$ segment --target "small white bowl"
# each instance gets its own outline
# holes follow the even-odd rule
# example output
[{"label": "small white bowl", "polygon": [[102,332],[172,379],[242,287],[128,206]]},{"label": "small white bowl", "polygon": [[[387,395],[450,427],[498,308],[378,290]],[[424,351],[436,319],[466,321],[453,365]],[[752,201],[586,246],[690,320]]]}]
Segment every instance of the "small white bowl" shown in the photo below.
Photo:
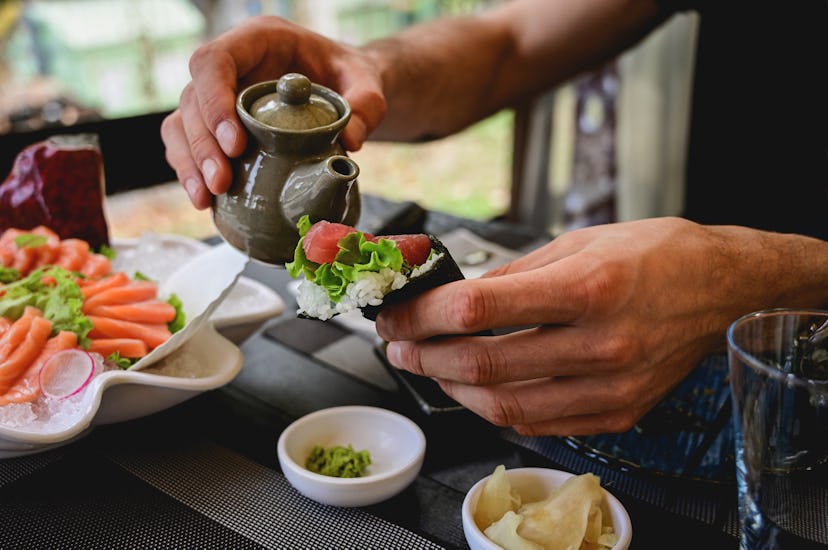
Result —
[{"label": "small white bowl", "polygon": [[[296,420],[283,431],[278,440],[277,453],[281,469],[288,480],[300,493],[320,503],[345,507],[367,506],[389,499],[411,484],[419,472],[424,459],[426,443],[424,434],[415,423],[406,417],[385,409],[366,406],[343,406],[316,411]],[[316,445],[324,447],[351,445],[355,451],[368,450],[372,462],[364,476],[357,478],[341,478],[322,475],[308,470],[304,463]]]},{"label": "small white bowl", "polygon": [[[540,501],[547,497],[551,491],[561,485],[575,474],[548,468],[517,468],[505,470],[510,484],[520,495],[524,502]],[[473,517],[482,488],[491,475],[476,483],[468,492],[462,505],[462,522],[465,536],[471,550],[502,550],[501,547],[486,537],[476,524]],[[609,507],[612,525],[619,539],[611,550],[628,550],[632,537],[632,529],[629,515],[621,503],[610,493],[604,489],[604,495]]]}]

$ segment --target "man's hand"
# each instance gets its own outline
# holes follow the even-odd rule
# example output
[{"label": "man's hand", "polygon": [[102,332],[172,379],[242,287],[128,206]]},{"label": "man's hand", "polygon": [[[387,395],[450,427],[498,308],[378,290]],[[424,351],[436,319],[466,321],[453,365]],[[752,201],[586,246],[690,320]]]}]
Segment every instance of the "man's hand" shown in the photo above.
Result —
[{"label": "man's hand", "polygon": [[315,82],[331,88],[342,94],[351,105],[352,116],[340,139],[345,148],[357,151],[385,115],[385,104],[380,77],[369,56],[359,50],[345,46],[277,17],[261,16],[251,19],[199,48],[190,59],[191,82],[183,90],[179,108],[166,118],[162,125],[161,134],[166,147],[166,157],[196,207],[203,210],[211,205],[212,195],[225,193],[233,181],[228,157],[240,156],[246,145],[246,134],[235,111],[236,94],[243,88],[257,82],[276,79],[286,72],[300,72]]},{"label": "man's hand", "polygon": [[[567,233],[542,248],[477,280],[458,281],[432,290],[408,302],[385,309],[377,321],[377,333],[388,342],[388,358],[396,367],[437,379],[447,394],[496,425],[513,426],[523,434],[569,435],[625,431],[658,402],[710,352],[724,349],[726,326],[743,314],[766,307],[808,305],[826,299],[825,274],[808,282],[791,276],[799,265],[807,266],[818,251],[825,258],[827,243],[802,237],[774,234],[736,227],[706,227],[674,217],[592,227]],[[802,241],[814,249],[809,254],[780,263],[780,255],[797,249],[793,243]],[[500,336],[449,336],[507,327],[528,327]]]}]

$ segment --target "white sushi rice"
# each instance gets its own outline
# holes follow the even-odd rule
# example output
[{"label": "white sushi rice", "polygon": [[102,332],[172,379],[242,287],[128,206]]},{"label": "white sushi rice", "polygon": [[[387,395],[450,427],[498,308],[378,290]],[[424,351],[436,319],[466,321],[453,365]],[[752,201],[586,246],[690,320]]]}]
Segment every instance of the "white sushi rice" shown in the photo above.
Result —
[{"label": "white sushi rice", "polygon": [[387,294],[404,286],[412,279],[430,271],[434,265],[444,254],[432,254],[428,261],[421,265],[414,268],[408,277],[389,268],[385,268],[378,272],[362,271],[357,279],[347,286],[344,294],[339,302],[332,302],[324,288],[305,279],[300,281],[297,291],[297,313],[322,320],[327,320],[338,314],[342,314],[366,306],[379,306]]}]

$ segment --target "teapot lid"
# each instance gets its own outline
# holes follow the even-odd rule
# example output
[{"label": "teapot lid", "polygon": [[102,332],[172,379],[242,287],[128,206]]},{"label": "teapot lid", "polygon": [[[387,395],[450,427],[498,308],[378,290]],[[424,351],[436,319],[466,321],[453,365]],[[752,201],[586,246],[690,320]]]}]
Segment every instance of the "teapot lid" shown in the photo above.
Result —
[{"label": "teapot lid", "polygon": [[269,126],[284,130],[307,130],[329,125],[339,119],[340,115],[336,107],[328,100],[316,94],[312,94],[312,83],[306,76],[296,73],[289,73],[284,75],[278,80],[276,92],[267,94],[255,100],[249,108],[250,115],[255,119]]}]

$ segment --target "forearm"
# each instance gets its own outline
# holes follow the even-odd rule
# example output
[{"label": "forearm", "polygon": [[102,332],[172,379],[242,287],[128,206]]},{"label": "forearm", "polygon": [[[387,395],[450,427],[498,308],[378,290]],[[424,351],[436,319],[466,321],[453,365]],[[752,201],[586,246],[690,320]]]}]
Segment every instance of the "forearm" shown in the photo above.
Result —
[{"label": "forearm", "polygon": [[717,248],[723,254],[713,254],[702,262],[710,268],[711,284],[707,285],[715,295],[713,303],[719,305],[718,329],[723,331],[731,322],[742,315],[759,310],[777,308],[828,308],[828,242],[800,235],[767,232],[734,226],[711,226],[706,229],[716,236]]},{"label": "forearm", "polygon": [[368,44],[364,49],[380,66],[388,109],[388,116],[372,137],[376,139],[416,140],[448,135],[504,107],[511,106],[610,58],[632,44],[659,22],[662,17],[652,0],[513,0],[480,15],[445,19],[413,27],[393,37]]},{"label": "forearm", "polygon": [[768,295],[769,299],[765,307],[799,307],[828,308],[828,242],[798,235],[767,233],[764,253],[758,263],[764,267],[765,281],[770,291]]}]

